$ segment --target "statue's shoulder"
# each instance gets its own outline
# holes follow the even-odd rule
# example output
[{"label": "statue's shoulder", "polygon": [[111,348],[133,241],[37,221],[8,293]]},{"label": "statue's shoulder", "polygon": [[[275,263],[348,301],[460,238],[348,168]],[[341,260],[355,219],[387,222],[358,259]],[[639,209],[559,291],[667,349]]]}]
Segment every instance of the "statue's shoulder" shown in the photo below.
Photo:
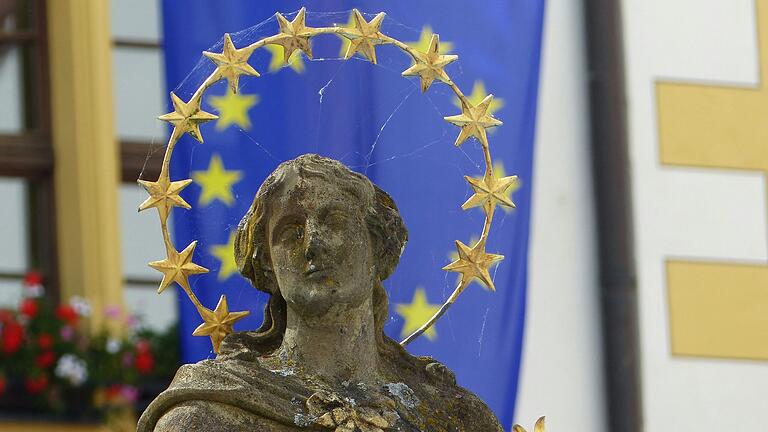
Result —
[{"label": "statue's shoulder", "polygon": [[503,428],[489,407],[475,394],[457,384],[455,375],[447,366],[431,358],[421,357],[428,361],[425,370],[428,379],[424,389],[441,405],[436,410],[446,415],[451,425],[459,428],[458,430],[470,432],[502,432]]},{"label": "statue's shoulder", "polygon": [[295,427],[284,425],[265,417],[259,416],[230,405],[213,401],[193,400],[177,404],[163,415],[155,425],[154,432],[180,432],[203,431],[209,432],[245,430],[260,432],[280,432],[297,431]]},{"label": "statue's shoulder", "polygon": [[[183,366],[179,368],[171,385],[150,404],[140,418],[138,432],[216,430],[293,431],[295,404],[294,400],[308,397],[305,390],[291,382],[291,377],[282,376],[262,367],[260,363],[237,358],[217,358]],[[240,424],[248,426],[244,429],[239,429]]]}]

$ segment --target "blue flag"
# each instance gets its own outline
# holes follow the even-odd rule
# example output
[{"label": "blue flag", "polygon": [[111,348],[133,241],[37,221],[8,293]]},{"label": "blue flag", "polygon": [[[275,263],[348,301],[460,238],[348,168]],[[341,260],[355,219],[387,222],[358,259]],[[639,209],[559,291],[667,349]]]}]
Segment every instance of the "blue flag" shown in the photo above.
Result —
[{"label": "blue flag", "polygon": [[[454,239],[471,246],[481,234],[485,214],[477,207],[463,212],[460,205],[473,193],[463,176],[481,177],[485,168],[481,148],[473,138],[458,148],[453,145],[460,130],[442,118],[460,113],[460,105],[448,85],[436,82],[422,95],[418,78],[403,78],[400,73],[410,66],[410,58],[393,46],[377,46],[377,65],[357,56],[344,62],[347,41],[331,33],[312,38],[313,61],[296,52],[284,66],[282,46],[268,45],[255,51],[249,62],[262,76],[241,76],[238,94],[232,94],[224,80],[207,91],[202,108],[220,117],[202,126],[203,145],[186,136],[180,140],[171,164],[171,179],[193,178],[194,183],[181,194],[194,208],[173,210],[174,243],[180,248],[198,239],[194,261],[211,270],[208,274],[191,277],[192,288],[203,304],[212,309],[221,294],[226,294],[232,311],[249,310],[251,315],[235,324],[236,331],[259,328],[266,297],[238,274],[233,255],[234,232],[264,178],[281,162],[305,153],[316,153],[339,160],[368,177],[395,198],[411,236],[395,273],[384,283],[390,299],[390,319],[384,329],[390,337],[400,341],[429,318],[454,290],[458,274],[440,270],[455,258]],[[543,0],[488,0],[480,5],[432,0],[405,2],[327,0],[309,3],[306,21],[312,27],[349,24],[352,8],[359,8],[369,20],[377,12],[388,12],[380,30],[425,52],[433,32],[440,34],[440,52],[460,57],[445,69],[474,104],[493,92],[489,113],[505,123],[488,133],[496,176],[518,175],[518,188],[508,191],[518,209],[497,208],[486,251],[506,256],[491,272],[497,291],[492,293],[474,281],[438,323],[407,347],[412,354],[433,356],[455,371],[459,384],[475,392],[492,408],[507,429],[511,427],[518,381],[524,323],[532,164],[543,10]],[[215,67],[202,51],[222,52],[224,33],[230,33],[237,48],[278,32],[275,11],[292,20],[301,2],[167,0],[162,3],[167,87],[186,101]],[[193,362],[214,356],[209,338],[190,335],[202,320],[185,294],[179,290],[179,313],[183,361]]]}]

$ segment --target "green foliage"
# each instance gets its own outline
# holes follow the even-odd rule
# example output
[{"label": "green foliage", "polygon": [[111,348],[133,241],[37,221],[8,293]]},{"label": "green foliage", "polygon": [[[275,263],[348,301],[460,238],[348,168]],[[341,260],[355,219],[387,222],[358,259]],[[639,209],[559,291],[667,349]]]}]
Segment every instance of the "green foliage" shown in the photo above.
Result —
[{"label": "green foliage", "polygon": [[0,410],[26,411],[33,410],[62,413],[75,412],[86,412],[108,414],[110,410],[123,409],[136,403],[140,395],[147,393],[146,388],[158,391],[158,383],[168,383],[179,365],[179,354],[177,328],[173,326],[161,332],[142,327],[137,320],[114,308],[105,312],[108,320],[117,321],[118,327],[126,330],[122,335],[111,335],[105,330],[89,335],[82,331],[82,322],[91,312],[85,299],[74,297],[69,303],[55,304],[45,295],[36,275],[30,274],[27,278],[25,295],[17,310],[0,310]]}]

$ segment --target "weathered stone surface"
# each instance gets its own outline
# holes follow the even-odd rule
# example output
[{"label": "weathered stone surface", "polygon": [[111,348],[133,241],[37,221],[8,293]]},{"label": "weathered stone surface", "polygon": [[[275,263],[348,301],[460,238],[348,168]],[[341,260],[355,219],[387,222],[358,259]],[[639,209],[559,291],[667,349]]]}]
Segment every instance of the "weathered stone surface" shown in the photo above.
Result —
[{"label": "weathered stone surface", "polygon": [[498,422],[482,400],[456,384],[454,373],[430,357],[413,357],[382,332],[388,313],[387,297],[381,282],[393,272],[407,239],[407,232],[393,199],[361,175],[350,171],[339,162],[314,155],[305,155],[280,165],[263,183],[251,208],[238,227],[235,256],[242,274],[253,282],[256,288],[271,294],[262,327],[258,331],[233,333],[224,340],[221,353],[215,359],[181,367],[170,387],[150,405],[140,419],[139,431],[333,431],[337,432],[420,431],[502,431]]}]

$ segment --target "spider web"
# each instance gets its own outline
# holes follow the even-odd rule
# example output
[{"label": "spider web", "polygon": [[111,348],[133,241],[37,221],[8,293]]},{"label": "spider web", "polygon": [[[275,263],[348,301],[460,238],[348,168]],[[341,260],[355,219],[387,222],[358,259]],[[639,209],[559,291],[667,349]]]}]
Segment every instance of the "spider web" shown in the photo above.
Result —
[{"label": "spider web", "polygon": [[[431,182],[429,172],[449,171],[456,180],[452,184],[437,185],[447,191],[460,191],[458,198],[446,193],[444,200],[450,202],[450,215],[461,214],[464,226],[456,228],[455,238],[469,244],[470,233],[479,234],[483,221],[482,211],[462,211],[459,205],[473,193],[463,179],[464,175],[481,176],[485,167],[478,143],[472,140],[457,148],[453,144],[460,129],[444,121],[442,117],[459,113],[453,93],[447,85],[436,81],[425,94],[421,94],[418,77],[401,78],[401,72],[411,65],[410,57],[393,46],[377,46],[377,65],[358,56],[344,61],[340,48],[341,39],[334,35],[319,35],[312,39],[314,58],[310,60],[302,55],[305,68],[302,78],[319,75],[321,80],[313,100],[317,113],[314,117],[305,119],[306,151],[337,159],[352,169],[372,177],[375,182],[377,175],[383,172],[397,172],[400,163],[415,163],[424,168],[420,171],[404,173],[415,182]],[[428,245],[428,267],[420,270],[432,274],[431,283],[424,285],[430,303],[441,304],[455,288],[456,274],[441,271],[441,267],[448,263],[453,244],[425,239],[414,233],[407,216],[411,213],[433,211],[412,197],[394,195],[412,237],[397,271],[384,283],[390,298],[390,313],[386,329],[390,336],[399,341],[399,317],[394,311],[394,304],[409,302],[413,286],[401,286],[409,276],[403,274],[403,261],[408,259],[408,247],[414,242]],[[370,98],[363,102],[372,106],[371,113],[358,124],[347,125],[355,134],[365,127],[373,132],[370,139],[363,140],[359,149],[339,153],[327,138],[335,126],[328,124],[334,115],[334,105],[345,87],[360,85],[360,79],[398,81],[396,87],[384,97]],[[269,108],[275,101],[264,99],[250,112],[253,126],[249,131],[234,125],[245,144],[258,148],[271,171],[284,160],[276,151],[282,143],[259,137],[259,131],[269,125],[259,125],[256,110]],[[261,73],[262,77],[241,76],[239,92],[243,94],[256,94],[257,80],[270,81],[273,74],[295,74],[289,67],[268,73],[271,55],[264,47],[253,52],[250,63]],[[201,56],[194,68],[173,91],[186,101],[215,68],[209,59]],[[278,25],[274,16],[249,28],[230,34],[235,46],[242,47],[276,33]],[[306,22],[311,28],[346,24],[352,12],[348,10],[337,12],[307,12]],[[381,28],[382,32],[403,41],[415,41],[419,39],[421,29],[410,27],[387,15]],[[474,77],[464,77],[460,59],[448,68],[449,75],[466,90]],[[489,306],[485,306],[485,311],[478,311],[479,331],[477,356],[480,356]],[[488,248],[492,250],[494,236],[503,230],[504,223],[509,213],[498,210]],[[234,289],[224,288],[231,305],[236,304],[245,291],[254,289],[240,284]],[[447,322],[441,337],[455,339],[453,318],[449,311],[440,322]],[[217,112],[209,104],[208,95],[216,91],[221,95],[227,83],[219,82],[203,97],[203,110]],[[393,142],[402,136],[395,132],[406,127],[413,138],[406,149]],[[148,151],[147,160],[165,148],[161,138]],[[418,127],[410,128],[413,119],[405,118],[404,112],[418,110]],[[227,233],[237,228],[237,220],[215,227]],[[252,202],[253,194],[246,195],[235,190],[235,201]],[[208,141],[214,133],[210,123],[202,127],[202,134]],[[223,38],[205,51],[222,52]],[[196,144],[189,153],[189,165],[196,163]],[[203,262],[213,273],[219,263]],[[193,291],[198,292],[197,279],[193,277],[190,281]],[[351,72],[358,78],[354,81],[341,80]],[[201,242],[197,250],[206,250],[210,246]],[[202,232],[192,232],[193,239],[202,237]],[[189,216],[175,211],[173,218]],[[284,14],[289,21],[298,13]],[[198,209],[203,219],[207,216],[205,210]],[[368,21],[375,15],[363,14]],[[252,314],[260,315],[260,310],[252,310]],[[496,277],[496,266],[491,276]]]}]

